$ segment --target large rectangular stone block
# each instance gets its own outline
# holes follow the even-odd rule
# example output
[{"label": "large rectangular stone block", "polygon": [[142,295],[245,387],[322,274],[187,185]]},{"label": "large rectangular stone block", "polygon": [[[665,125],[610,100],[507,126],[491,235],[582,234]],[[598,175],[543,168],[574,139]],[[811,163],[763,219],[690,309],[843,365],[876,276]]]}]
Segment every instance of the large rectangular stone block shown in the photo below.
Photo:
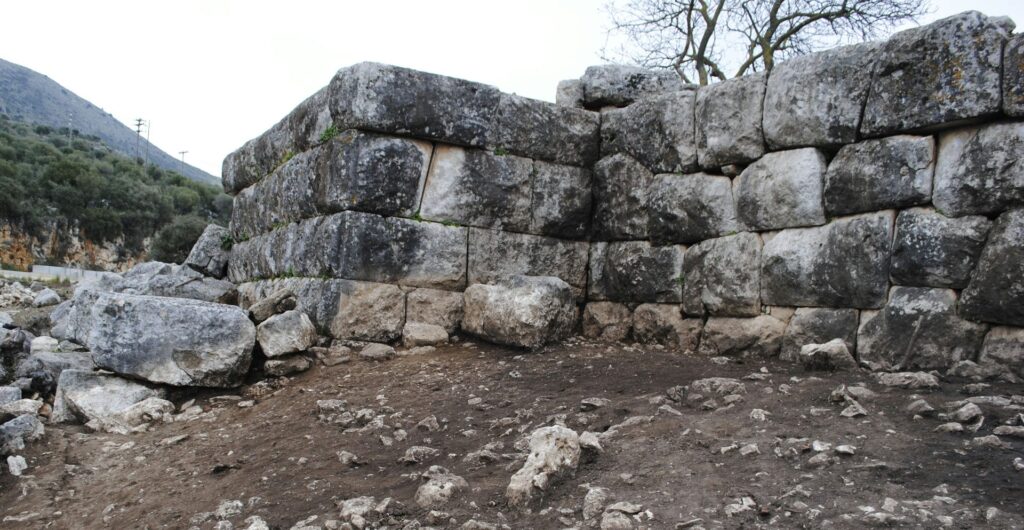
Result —
[{"label": "large rectangular stone block", "polygon": [[591,170],[540,161],[534,161],[533,166],[531,216],[529,232],[571,239],[583,239],[589,232],[592,207],[592,175]]},{"label": "large rectangular stone block", "polygon": [[800,149],[770,153],[748,166],[733,182],[733,191],[737,204],[736,208],[740,223],[753,230],[765,230],[820,225],[826,221],[822,203],[822,193],[824,176],[826,169],[826,158],[820,150],[813,148]]},{"label": "large rectangular stone block", "polygon": [[495,87],[460,79],[377,63],[364,62],[339,70],[329,85],[330,96],[329,105],[332,119],[339,129],[352,128],[410,136],[464,146],[484,146],[491,134],[497,111],[500,93]]},{"label": "large rectangular stone block", "polygon": [[868,93],[875,56],[879,45],[874,42],[842,47],[792,58],[774,66],[768,79],[764,105],[764,138],[773,150],[809,146],[826,147],[848,144],[856,141],[862,110]]},{"label": "large rectangular stone block", "polygon": [[235,241],[241,241],[270,231],[275,227],[320,215],[315,200],[315,170],[318,148],[314,148],[293,157],[266,177],[241,191],[234,197],[230,225],[231,235]]},{"label": "large rectangular stone block", "polygon": [[490,145],[515,155],[573,166],[588,167],[599,158],[599,141],[600,117],[597,113],[586,110],[556,105],[511,94],[502,93],[499,99],[496,123],[494,127]]},{"label": "large rectangular stone block", "polygon": [[681,284],[685,247],[680,245],[654,247],[646,241],[624,241],[608,243],[591,243],[590,250],[588,296],[590,300],[607,300],[620,302],[679,303],[681,299]]},{"label": "large rectangular stone block", "polygon": [[881,311],[864,312],[858,334],[858,352],[861,360],[880,363],[887,368],[928,370],[946,368],[961,360],[976,360],[988,327],[961,319],[956,313],[956,294],[953,290],[912,287],[893,287],[886,305]]},{"label": "large rectangular stone block", "polygon": [[766,152],[762,126],[762,111],[765,92],[765,74],[759,73],[741,77],[702,87],[697,92],[695,118],[697,155],[699,164],[702,168],[715,170],[728,164],[744,164],[757,159]]},{"label": "large rectangular stone block", "polygon": [[766,236],[762,253],[761,278],[761,299],[765,305],[852,308],[876,308],[884,305],[887,293],[891,243],[895,213],[888,211],[842,218],[820,227],[786,230]]},{"label": "large rectangular stone block", "polygon": [[723,356],[769,358],[778,356],[781,349],[783,336],[786,326],[786,321],[771,315],[761,315],[752,318],[713,317],[706,321],[701,335],[698,353],[705,356]]},{"label": "large rectangular stone block", "polygon": [[831,216],[842,215],[927,204],[931,198],[935,153],[935,143],[932,137],[899,135],[843,146],[831,162],[825,175],[824,196],[825,211]]},{"label": "large rectangular stone block", "polygon": [[648,191],[648,231],[650,240],[656,244],[677,243],[693,243],[737,232],[740,228],[737,216],[731,181],[728,177],[698,173],[689,175],[663,174],[654,176]]},{"label": "large rectangular stone block", "polygon": [[861,133],[870,137],[917,130],[995,114],[1000,111],[1001,95],[1001,69],[1003,44],[1012,29],[1004,20],[988,17],[974,10],[939,20],[931,24],[906,30],[893,35],[881,46],[864,112]]},{"label": "large rectangular stone block", "polygon": [[557,277],[569,284],[578,299],[582,299],[586,286],[589,243],[527,234],[521,234],[473,228],[469,232],[469,283],[492,283],[501,279],[516,275]]},{"label": "large rectangular stone block", "polygon": [[453,222],[462,225],[522,232],[529,230],[531,215],[531,197],[533,162],[529,159],[508,155],[496,155],[483,150],[438,145],[435,149],[434,157],[424,190],[420,214],[423,219],[446,223]]},{"label": "large rectangular stone block", "polygon": [[976,266],[992,222],[982,216],[970,216],[951,218],[928,208],[912,208],[899,213],[896,222],[890,273],[894,283],[908,286],[965,288]]},{"label": "large rectangular stone block", "polygon": [[627,154],[655,173],[674,173],[694,171],[697,167],[694,121],[694,108],[696,92],[691,90],[656,95],[623,108],[604,111],[601,116],[601,156],[605,157],[618,153]]},{"label": "large rectangular stone block", "polygon": [[283,164],[292,156],[307,150],[320,142],[323,134],[331,125],[331,119],[328,103],[329,92],[326,86],[301,103],[283,119],[257,138],[251,140],[225,158],[222,168],[222,184],[226,193],[234,194],[255,183]]},{"label": "large rectangular stone block", "polygon": [[594,208],[593,221],[593,239],[598,240],[615,240],[644,239],[648,236],[647,193],[654,175],[642,165],[630,157],[620,153],[600,160],[594,167],[593,194]]},{"label": "large rectangular stone block", "polygon": [[947,215],[956,216],[971,214],[995,214],[1007,209],[1024,205],[1024,164],[1019,163],[1024,156],[1024,124],[1011,122],[964,128],[945,133],[940,136],[934,181],[933,202],[938,209]]},{"label": "large rectangular stone block", "polygon": [[1024,326],[1024,242],[1024,208],[1006,212],[997,219],[990,233],[978,264],[971,277],[970,282],[962,294],[959,308],[962,315],[968,319],[1014,326]]},{"label": "large rectangular stone block", "polygon": [[1009,116],[1018,117],[1024,116],[1024,34],[1013,34],[1004,45],[1002,68],[1002,104],[1003,112]]},{"label": "large rectangular stone block", "polygon": [[688,86],[672,71],[650,70],[635,66],[619,65],[600,65],[588,67],[580,80],[582,92],[582,103],[586,108],[599,109],[608,106],[622,107],[658,94],[682,90]]},{"label": "large rectangular stone block", "polygon": [[690,316],[756,316],[761,313],[760,292],[760,269],[762,242],[759,235],[752,233],[743,233],[720,238],[707,240],[688,248],[685,255],[683,270],[683,311]]}]

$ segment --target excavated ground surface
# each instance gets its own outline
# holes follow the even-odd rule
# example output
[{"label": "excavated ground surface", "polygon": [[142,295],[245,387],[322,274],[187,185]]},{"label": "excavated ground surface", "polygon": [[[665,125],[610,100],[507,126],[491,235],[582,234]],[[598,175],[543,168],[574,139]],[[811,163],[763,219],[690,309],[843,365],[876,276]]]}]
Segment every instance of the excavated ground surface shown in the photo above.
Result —
[{"label": "excavated ground surface", "polygon": [[[246,528],[245,518],[258,514],[273,528],[288,528],[314,515],[314,526],[338,517],[337,501],[365,495],[399,501],[389,509],[397,528],[414,519],[426,526],[457,528],[469,519],[515,528],[585,527],[581,507],[588,485],[609,488],[609,501],[631,501],[643,507],[633,521],[637,528],[672,528],[699,518],[704,528],[860,528],[888,518],[871,511],[903,517],[904,526],[934,528],[952,520],[953,527],[1022,528],[1024,472],[1015,470],[1012,460],[1024,454],[1024,440],[1005,439],[1010,448],[977,447],[969,441],[1020,412],[982,404],[986,420],[978,434],[933,433],[940,419],[914,419],[902,409],[918,395],[937,407],[966,397],[964,383],[945,381],[938,391],[881,388],[869,374],[813,374],[777,361],[717,364],[706,358],[686,357],[641,347],[572,341],[533,355],[466,341],[428,354],[376,363],[358,360],[332,367],[316,367],[267,393],[264,385],[245,387],[233,395],[256,399],[253,407],[240,408],[237,401],[211,400],[215,392],[176,397],[178,404],[193,396],[210,413],[206,419],[155,425],[150,432],[126,436],[87,432],[83,427],[47,427],[46,438],[27,447],[28,476],[0,478],[0,505],[5,528],[213,528],[219,519],[209,514],[225,501],[241,500],[243,513],[229,517],[235,528]],[[556,485],[528,514],[508,508],[503,491],[523,460],[512,447],[521,434],[562,418],[574,430],[602,431],[632,416],[653,416],[604,441],[605,452],[579,469],[574,478]],[[745,378],[743,399],[730,408],[706,411],[699,403],[666,401],[666,389],[708,376]],[[435,463],[465,478],[471,487],[434,515],[416,506],[413,495],[423,480],[416,476]],[[350,410],[369,408],[385,416],[386,429],[351,432],[317,420],[316,401],[337,398],[347,400]],[[829,395],[838,385],[864,382],[879,395],[863,402],[869,414],[859,418],[840,417],[841,405],[829,404]],[[856,453],[819,470],[809,464],[814,440],[856,446]],[[507,458],[485,465],[465,463],[463,457],[493,441],[502,441]],[[440,449],[440,455],[416,465],[399,463],[399,458],[414,444]],[[993,384],[983,395],[1024,394],[1019,386]],[[580,401],[596,397],[608,398],[609,405],[581,414]],[[730,516],[725,513],[746,496],[757,506]],[[362,466],[344,465],[336,455],[343,450],[356,454]],[[424,431],[415,425],[434,414],[442,430]],[[750,419],[753,408],[769,412],[766,422]],[[741,455],[739,447],[756,442],[759,453]],[[398,427],[408,433],[404,441],[395,440]],[[658,410],[663,403],[682,413]]]}]

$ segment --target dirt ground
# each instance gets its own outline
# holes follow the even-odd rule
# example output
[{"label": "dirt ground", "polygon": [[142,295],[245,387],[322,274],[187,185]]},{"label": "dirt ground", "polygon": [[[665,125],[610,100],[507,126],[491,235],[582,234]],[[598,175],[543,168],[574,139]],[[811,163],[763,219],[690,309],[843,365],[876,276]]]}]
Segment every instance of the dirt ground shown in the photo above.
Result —
[{"label": "dirt ground", "polygon": [[[24,450],[30,468],[23,477],[0,476],[0,526],[12,528],[214,528],[222,519],[246,529],[245,518],[258,515],[273,528],[287,529],[306,519],[308,527],[335,527],[339,501],[360,496],[393,499],[380,526],[458,528],[470,520],[517,529],[597,527],[602,516],[585,522],[581,507],[589,486],[608,488],[608,502],[627,501],[640,505],[628,518],[636,528],[858,528],[867,526],[1023,528],[1024,471],[1015,470],[1014,459],[1024,455],[1024,440],[1001,437],[1008,447],[982,446],[972,441],[1024,410],[1024,400],[1011,406],[982,404],[986,422],[976,434],[934,433],[942,419],[913,418],[905,406],[921,396],[942,413],[946,404],[977,395],[1010,397],[1024,392],[1020,386],[995,384],[981,389],[945,379],[938,391],[883,388],[871,374],[810,373],[780,361],[715,362],[645,347],[573,341],[531,354],[465,341],[427,354],[377,362],[357,360],[331,367],[320,366],[276,385],[250,385],[236,391],[174,396],[178,405],[193,397],[208,413],[196,421],[156,424],[149,432],[125,436],[89,432],[83,427],[48,426],[45,438]],[[503,494],[511,476],[526,457],[515,449],[515,441],[539,427],[561,421],[574,430],[600,432],[637,415],[644,418],[603,439],[604,453],[580,466],[574,477],[552,486],[529,512],[510,509]],[[469,488],[433,514],[413,501],[423,471],[437,464],[468,480]],[[372,409],[385,423],[351,432],[317,419],[317,400],[345,399],[350,410]],[[669,399],[667,390],[706,377],[741,378],[746,388],[739,398]],[[839,416],[845,405],[830,403],[829,394],[840,385],[862,383],[878,395],[861,401],[869,414],[855,419]],[[466,463],[465,456],[496,440],[503,443],[497,463]],[[411,445],[440,449],[439,455],[415,465],[398,461]],[[815,440],[833,445],[820,468],[813,465]],[[605,406],[581,413],[581,400],[598,397],[610,400]],[[441,429],[425,430],[416,425],[433,414]],[[241,511],[213,512],[232,499],[240,501]],[[355,453],[358,466],[339,461],[338,451]],[[855,445],[854,455],[837,455],[835,446]],[[755,408],[768,412],[763,422],[751,417]],[[243,409],[238,402],[250,399],[256,403]]]}]

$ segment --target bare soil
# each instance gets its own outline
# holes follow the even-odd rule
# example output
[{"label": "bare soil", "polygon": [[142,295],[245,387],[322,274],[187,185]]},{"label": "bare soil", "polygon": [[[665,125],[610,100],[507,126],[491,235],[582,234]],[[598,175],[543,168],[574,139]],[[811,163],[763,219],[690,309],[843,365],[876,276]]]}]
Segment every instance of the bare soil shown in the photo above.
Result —
[{"label": "bare soil", "polygon": [[[257,514],[273,528],[286,528],[315,515],[314,526],[339,517],[336,502],[358,496],[391,497],[401,505],[390,509],[390,528],[400,528],[409,521],[444,528],[457,528],[470,519],[515,529],[585,527],[581,507],[588,485],[608,488],[611,501],[632,501],[644,510],[632,519],[636,528],[674,528],[685,523],[706,528],[859,528],[879,522],[909,527],[1024,528],[1024,472],[1015,470],[1013,460],[1024,455],[1024,441],[1003,437],[1009,448],[980,447],[970,443],[1021,411],[982,404],[986,420],[978,434],[933,433],[939,418],[913,419],[904,409],[917,396],[937,407],[966,398],[964,382],[945,381],[937,391],[885,388],[868,373],[811,373],[780,361],[733,361],[725,365],[639,346],[572,341],[533,355],[469,341],[447,346],[429,354],[376,362],[358,360],[331,367],[320,366],[274,385],[256,384],[226,394],[256,401],[246,409],[212,391],[173,396],[178,404],[194,397],[209,412],[204,419],[154,425],[149,432],[126,436],[88,432],[84,427],[48,426],[45,438],[26,447],[26,477],[0,476],[0,526],[14,528],[214,528],[218,518],[208,515],[226,500],[242,501],[242,513],[229,518],[236,528],[246,528],[245,519]],[[653,416],[604,441],[604,454],[580,466],[574,477],[555,485],[529,512],[509,509],[503,493],[525,456],[514,449],[515,441],[537,428],[560,420],[573,430],[601,432],[633,416]],[[745,378],[742,400],[728,408],[707,409],[699,402],[667,400],[666,390],[706,377]],[[465,478],[471,487],[434,515],[413,502],[423,471],[436,463]],[[346,399],[351,410],[368,408],[385,415],[385,429],[353,433],[317,420],[316,400]],[[828,402],[837,385],[863,383],[879,394],[863,403],[869,415],[857,418],[840,417],[843,406]],[[810,464],[812,441],[856,446],[856,452],[819,469]],[[504,442],[505,460],[487,465],[465,463],[463,457],[493,441]],[[440,449],[439,457],[413,466],[398,460],[414,444]],[[992,384],[982,394],[1008,396],[1024,393],[1020,386]],[[581,413],[581,399],[607,397],[610,405]],[[420,430],[415,425],[432,414],[440,421],[440,432]],[[731,516],[725,510],[747,496],[757,505]],[[355,468],[338,461],[342,449],[358,455],[361,465]],[[754,408],[769,412],[765,422],[750,418]],[[739,447],[756,443],[759,453],[741,455]],[[879,516],[887,499],[895,521]],[[396,429],[405,430],[407,439],[396,440]],[[666,403],[682,414],[658,409]]]}]

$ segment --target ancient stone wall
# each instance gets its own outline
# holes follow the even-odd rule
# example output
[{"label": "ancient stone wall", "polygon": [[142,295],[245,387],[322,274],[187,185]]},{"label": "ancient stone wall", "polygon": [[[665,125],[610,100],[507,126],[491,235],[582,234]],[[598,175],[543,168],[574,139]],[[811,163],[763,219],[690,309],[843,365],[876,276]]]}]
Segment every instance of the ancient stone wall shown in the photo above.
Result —
[{"label": "ancient stone wall", "polygon": [[1024,40],[1007,20],[970,12],[895,35],[886,42],[854,45],[794,59],[772,70],[700,88],[683,85],[670,75],[623,67],[591,67],[583,78],[558,85],[558,106],[501,92],[490,86],[368,62],[340,70],[331,82],[267,132],[224,160],[224,189],[236,195],[231,230],[235,242],[228,274],[249,304],[284,284],[292,287],[317,325],[339,339],[394,340],[407,320],[438,323],[453,331],[461,318],[461,290],[511,274],[558,276],[570,285],[584,309],[582,328],[588,335],[657,342],[707,355],[749,354],[794,357],[801,345],[842,338],[861,360],[885,368],[948,368],[964,360],[1024,373],[1024,121]]}]

